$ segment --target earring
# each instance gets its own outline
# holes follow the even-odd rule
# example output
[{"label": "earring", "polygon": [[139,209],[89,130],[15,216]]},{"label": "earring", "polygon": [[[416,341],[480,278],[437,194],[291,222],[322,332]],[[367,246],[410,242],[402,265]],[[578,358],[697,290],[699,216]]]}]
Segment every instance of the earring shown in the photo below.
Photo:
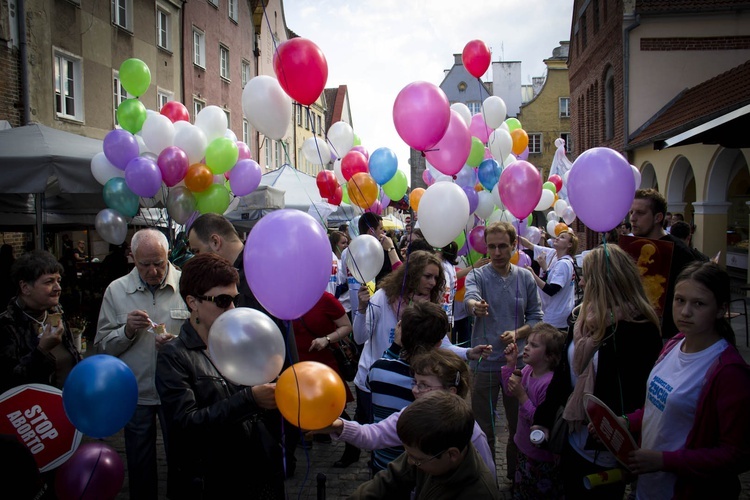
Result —
[{"label": "earring", "polygon": [[196,324],[200,324],[200,318],[198,317],[196,317]]}]

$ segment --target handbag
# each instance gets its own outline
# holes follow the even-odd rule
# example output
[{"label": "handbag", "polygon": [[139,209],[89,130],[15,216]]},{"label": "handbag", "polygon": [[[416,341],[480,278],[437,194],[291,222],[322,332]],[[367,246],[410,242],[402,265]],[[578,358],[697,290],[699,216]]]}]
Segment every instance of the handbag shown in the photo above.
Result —
[{"label": "handbag", "polygon": [[[354,379],[358,370],[358,365],[359,355],[357,344],[348,336],[337,341],[329,343],[327,348],[332,351],[338,367],[338,372],[343,379],[348,382],[352,382]],[[299,319],[308,331],[314,334],[301,316]]]},{"label": "handbag", "polygon": [[555,454],[560,455],[563,450],[568,437],[568,423],[563,417],[564,406],[560,406],[556,412],[555,419],[552,429],[550,429],[547,445],[548,450]]}]

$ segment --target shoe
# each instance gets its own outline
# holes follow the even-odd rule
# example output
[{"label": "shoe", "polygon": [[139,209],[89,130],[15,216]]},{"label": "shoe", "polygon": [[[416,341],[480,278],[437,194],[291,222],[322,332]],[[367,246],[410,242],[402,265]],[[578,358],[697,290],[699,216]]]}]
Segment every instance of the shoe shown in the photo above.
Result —
[{"label": "shoe", "polygon": [[356,458],[352,457],[342,457],[341,459],[335,462],[334,461],[333,467],[336,468],[346,468],[350,466],[350,465],[359,461],[359,457]]}]

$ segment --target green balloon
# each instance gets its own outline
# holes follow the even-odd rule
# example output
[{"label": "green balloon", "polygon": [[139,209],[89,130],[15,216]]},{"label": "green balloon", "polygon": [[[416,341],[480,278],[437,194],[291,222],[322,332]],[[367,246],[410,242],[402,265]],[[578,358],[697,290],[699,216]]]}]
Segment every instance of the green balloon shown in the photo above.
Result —
[{"label": "green balloon", "polygon": [[467,258],[467,262],[468,261],[470,265],[472,265],[484,257],[484,255],[470,248]]},{"label": "green balloon", "polygon": [[147,117],[147,112],[145,106],[138,99],[126,99],[117,107],[117,119],[120,126],[125,130],[134,134],[140,131]]},{"label": "green balloon", "polygon": [[545,189],[549,190],[555,194],[557,193],[557,190],[555,184],[550,181],[548,181],[543,184],[543,189]]},{"label": "green balloon", "polygon": [[472,167],[478,167],[484,159],[485,149],[484,145],[478,137],[472,137],[472,143],[470,152],[469,156],[466,161],[466,164]]},{"label": "green balloon", "polygon": [[408,187],[407,184],[407,179],[405,174],[402,170],[397,170],[393,177],[386,183],[382,185],[383,192],[392,200],[401,200],[406,193]]},{"label": "green balloon", "polygon": [[361,145],[361,141],[360,137],[356,134],[354,134],[353,145],[353,146],[357,146]]},{"label": "green balloon", "polygon": [[142,95],[147,91],[151,81],[151,76],[150,71],[146,63],[139,59],[135,58],[131,58],[123,62],[120,67],[119,74],[120,81],[124,89],[133,96],[138,97]]},{"label": "green balloon", "polygon": [[201,214],[210,213],[223,214],[229,206],[230,200],[230,195],[226,188],[221,184],[212,184],[209,188],[202,192],[194,193],[196,200],[196,208]]},{"label": "green balloon", "polygon": [[237,143],[226,137],[221,137],[214,140],[207,146],[205,154],[206,161],[205,163],[215,175],[222,174],[232,168],[236,164],[239,154]]},{"label": "green balloon", "polygon": [[529,227],[532,225],[533,221],[533,214],[530,214],[527,218],[526,223],[527,227]]},{"label": "green balloon", "polygon": [[453,241],[457,244],[457,248],[460,249],[463,247],[466,242],[466,235],[464,231],[463,231],[459,233],[459,235]]},{"label": "green balloon", "polygon": [[351,202],[348,193],[348,187],[347,183],[343,183],[342,185],[341,183],[342,193],[342,202],[349,204],[351,204]]},{"label": "green balloon", "polygon": [[509,118],[505,120],[505,122],[508,127],[509,131],[511,131],[522,128],[521,124],[519,120],[515,118]]}]

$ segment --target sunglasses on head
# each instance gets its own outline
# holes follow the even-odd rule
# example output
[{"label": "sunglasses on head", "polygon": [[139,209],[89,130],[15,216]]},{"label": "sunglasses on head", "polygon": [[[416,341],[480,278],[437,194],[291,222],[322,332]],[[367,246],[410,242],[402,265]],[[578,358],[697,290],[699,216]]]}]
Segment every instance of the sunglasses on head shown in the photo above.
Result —
[{"label": "sunglasses on head", "polygon": [[226,294],[222,294],[215,296],[196,296],[196,298],[203,301],[204,300],[213,302],[216,306],[222,309],[227,309],[232,304],[237,306],[240,296],[239,294],[233,296]]}]

